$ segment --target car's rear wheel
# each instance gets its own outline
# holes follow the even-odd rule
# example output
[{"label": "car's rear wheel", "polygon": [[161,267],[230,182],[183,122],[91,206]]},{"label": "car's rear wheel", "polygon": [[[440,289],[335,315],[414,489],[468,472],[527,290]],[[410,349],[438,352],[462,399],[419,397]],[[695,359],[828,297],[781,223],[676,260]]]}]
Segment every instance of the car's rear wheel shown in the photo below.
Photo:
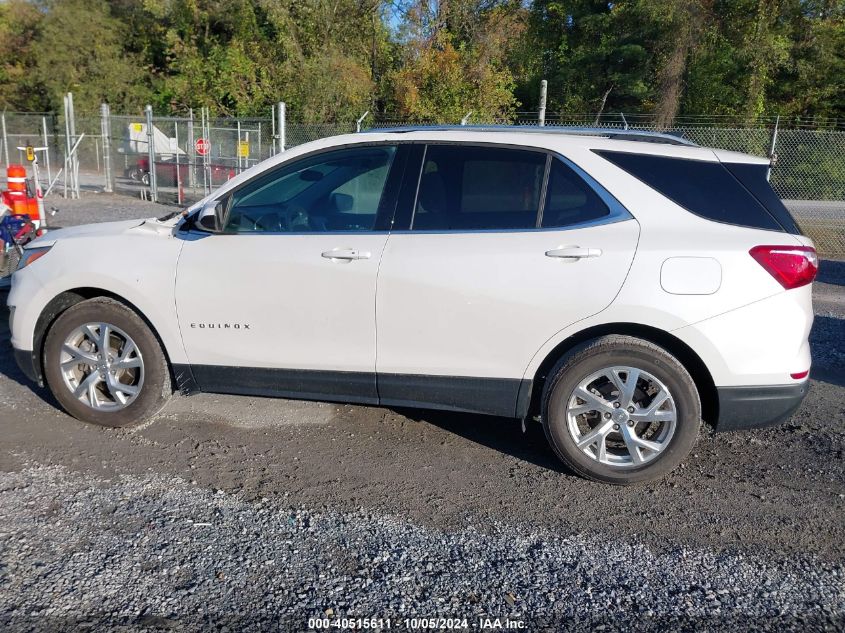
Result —
[{"label": "car's rear wheel", "polygon": [[48,331],[44,349],[44,373],[52,393],[67,412],[80,420],[105,426],[120,427],[141,423],[159,411],[172,393],[169,369],[160,344],[145,322],[127,306],[111,298],[95,298],[74,305],[59,316]]},{"label": "car's rear wheel", "polygon": [[689,453],[698,435],[701,413],[699,395],[693,380],[682,364],[664,349],[647,341],[627,336],[605,336],[580,345],[562,357],[552,371],[544,389],[542,419],[547,438],[558,457],[577,474],[593,480],[617,484],[629,484],[659,478],[675,468]]}]

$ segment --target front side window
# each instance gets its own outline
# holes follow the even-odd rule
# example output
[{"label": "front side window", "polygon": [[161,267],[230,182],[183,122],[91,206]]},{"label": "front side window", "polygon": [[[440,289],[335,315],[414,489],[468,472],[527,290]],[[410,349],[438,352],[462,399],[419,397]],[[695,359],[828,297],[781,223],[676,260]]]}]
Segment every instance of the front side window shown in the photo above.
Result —
[{"label": "front side window", "polygon": [[506,148],[440,145],[429,145],[426,149],[411,230],[423,231],[505,229],[535,228],[547,156],[543,153]]},{"label": "front side window", "polygon": [[257,232],[303,232],[370,231],[374,229],[389,172],[396,150],[395,145],[344,149],[325,153],[298,161],[251,182],[234,193],[226,225],[226,232],[250,233]]}]

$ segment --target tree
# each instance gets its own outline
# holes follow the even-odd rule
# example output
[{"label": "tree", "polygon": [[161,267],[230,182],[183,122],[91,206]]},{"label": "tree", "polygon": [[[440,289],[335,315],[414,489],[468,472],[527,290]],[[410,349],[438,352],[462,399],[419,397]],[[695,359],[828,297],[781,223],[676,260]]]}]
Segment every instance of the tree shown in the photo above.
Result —
[{"label": "tree", "polygon": [[0,63],[0,85],[7,87],[0,92],[0,101],[3,107],[15,110],[47,110],[51,105],[35,74],[37,48],[36,44],[41,26],[42,15],[36,6],[24,0],[10,0],[0,4]]},{"label": "tree", "polygon": [[670,128],[681,106],[685,84],[685,79],[690,59],[697,48],[706,29],[712,8],[712,0],[690,0],[686,2],[678,2],[674,0],[658,0],[651,5],[652,14],[655,20],[661,23],[661,39],[666,47],[659,56],[659,71],[657,75],[655,114],[657,126]]},{"label": "tree", "polygon": [[127,36],[124,26],[110,14],[108,4],[102,0],[53,0],[45,5],[34,44],[36,60],[33,69],[33,79],[43,91],[43,101],[46,108],[57,110],[61,107],[63,94],[72,90],[77,111],[95,111],[103,101],[109,102],[116,111],[135,111],[141,108],[151,95],[148,69],[141,58],[124,50],[124,43]]},{"label": "tree", "polygon": [[451,0],[32,0],[0,0],[0,73],[2,106],[13,109],[59,110],[63,93],[73,90],[78,111],[93,110],[105,99],[115,112],[138,112],[148,102],[159,112],[183,113],[189,108],[208,106],[214,115],[266,115],[270,103],[288,101],[290,117],[304,121],[350,121],[366,110],[419,120],[457,121],[472,110],[474,120],[512,118],[520,105],[536,111],[540,79],[549,79],[549,110],[586,114],[623,112],[652,114],[660,125],[670,126],[677,115],[722,114],[750,120],[762,114],[837,118],[845,114],[845,0]]},{"label": "tree", "polygon": [[524,27],[524,14],[514,10],[515,2],[504,2],[468,0],[450,2],[421,0],[404,5],[405,22],[400,35],[403,41],[404,54],[400,66],[387,78],[390,94],[389,102],[399,116],[419,120],[456,122],[471,111],[475,120],[489,120],[510,117],[518,104],[513,92],[515,82],[506,62],[508,43],[518,37]]}]

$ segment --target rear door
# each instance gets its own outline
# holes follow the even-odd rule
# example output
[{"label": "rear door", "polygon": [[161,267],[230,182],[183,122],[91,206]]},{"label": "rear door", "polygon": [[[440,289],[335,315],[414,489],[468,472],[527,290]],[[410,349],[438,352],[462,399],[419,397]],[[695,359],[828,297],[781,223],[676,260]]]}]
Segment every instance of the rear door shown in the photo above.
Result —
[{"label": "rear door", "polygon": [[383,404],[432,406],[513,416],[523,375],[532,357],[554,333],[609,306],[622,284],[635,254],[639,225],[601,186],[567,160],[542,151],[487,145],[430,144],[421,149],[414,178],[415,195],[407,196],[385,248],[377,284],[377,366],[379,398]]}]

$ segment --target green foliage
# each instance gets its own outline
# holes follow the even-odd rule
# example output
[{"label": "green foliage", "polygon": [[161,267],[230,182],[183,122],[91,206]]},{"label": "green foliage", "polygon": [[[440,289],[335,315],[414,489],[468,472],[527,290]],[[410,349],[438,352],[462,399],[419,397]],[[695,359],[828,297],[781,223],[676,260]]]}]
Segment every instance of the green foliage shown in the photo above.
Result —
[{"label": "green foliage", "polygon": [[549,111],[651,113],[666,126],[679,114],[721,114],[750,119],[762,114],[839,118],[845,115],[845,0],[368,0],[0,0],[0,105],[13,110],[58,110],[64,93],[73,90],[78,111],[93,110],[104,100],[117,112],[137,112],[150,102],[158,112],[184,113],[187,109],[208,106],[217,115],[266,115],[272,102],[287,101],[292,118],[304,121],[350,121],[367,110],[419,120],[457,121],[472,110],[474,120],[512,117],[518,108],[536,111],[540,79],[549,79]]},{"label": "green foliage", "polygon": [[470,111],[476,119],[488,120],[510,116],[516,105],[513,93],[513,80],[508,70],[480,62],[478,52],[464,45],[457,50],[446,33],[440,33],[430,44],[426,44],[401,67],[391,78],[394,110],[400,117],[413,120],[454,122],[461,119]]},{"label": "green foliage", "polygon": [[148,74],[142,59],[125,50],[123,45],[126,35],[123,25],[111,15],[107,4],[101,0],[56,0],[43,4],[39,3],[11,2],[3,7],[2,22],[4,31],[3,44],[13,62],[7,73],[3,100],[12,107],[54,110],[61,106],[63,93],[73,91],[76,106],[81,109],[95,109],[105,100],[119,109],[135,109],[149,97]]}]

